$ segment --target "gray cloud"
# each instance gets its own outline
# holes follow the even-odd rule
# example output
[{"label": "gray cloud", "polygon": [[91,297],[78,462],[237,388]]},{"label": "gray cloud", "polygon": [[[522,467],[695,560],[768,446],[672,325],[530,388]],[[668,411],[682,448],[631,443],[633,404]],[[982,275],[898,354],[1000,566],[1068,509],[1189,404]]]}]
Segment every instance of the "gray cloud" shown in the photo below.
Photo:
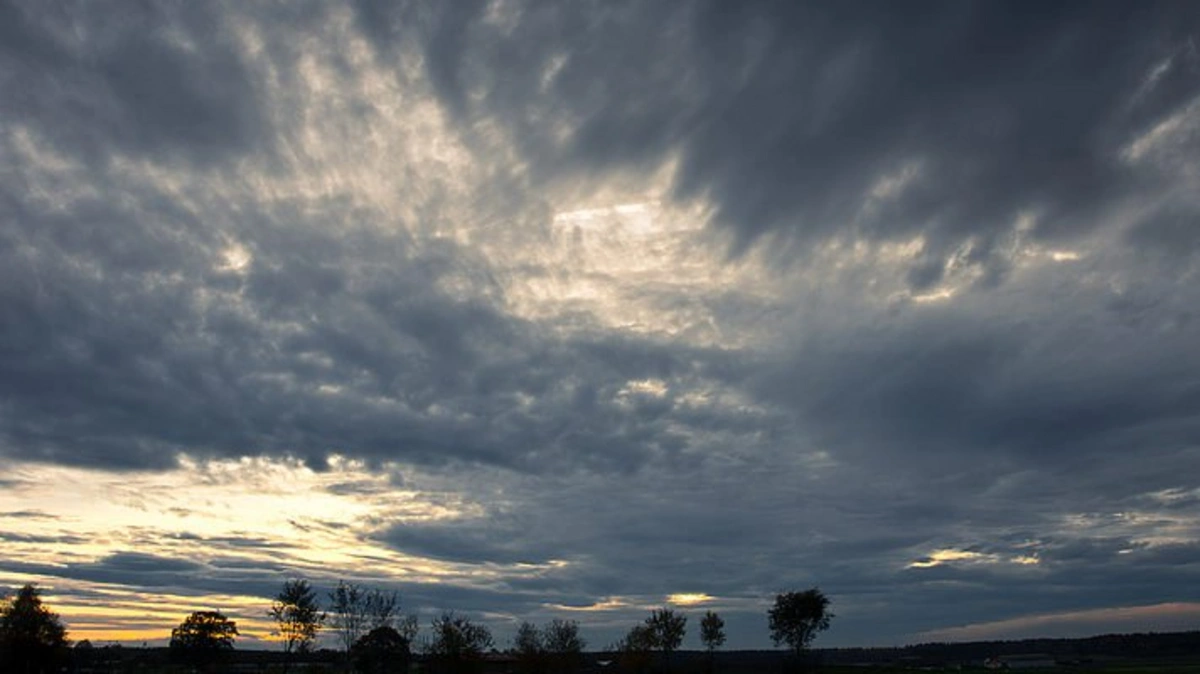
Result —
[{"label": "gray cloud", "polygon": [[[680,158],[675,196],[703,195],[716,202],[716,223],[732,231],[739,250],[765,235],[802,259],[809,244],[835,235],[898,240],[919,234],[927,238],[926,264],[914,267],[909,279],[919,287],[938,281],[943,260],[965,242],[990,279],[1007,271],[1000,249],[1019,215],[1027,210],[1042,214],[1034,234],[1050,240],[1069,239],[1093,228],[1133,189],[1144,191],[1117,159],[1123,144],[1196,96],[1195,19],[1180,5],[1065,4],[1026,12],[987,3],[929,4],[917,8],[878,3],[840,7],[761,3],[617,4],[586,12],[543,3],[514,3],[498,10],[483,3],[460,3],[430,11],[426,7],[382,20],[389,4],[362,2],[364,23],[386,51],[407,37],[421,44],[431,80],[447,105],[467,125],[481,118],[498,118],[545,179]],[[902,174],[907,166],[918,172],[911,186],[881,208],[865,212],[863,206],[884,177]],[[563,125],[571,131],[565,141],[554,136]]]},{"label": "gray cloud", "polygon": [[178,586],[183,587],[205,579],[198,573],[206,568],[203,564],[181,559],[160,557],[155,555],[133,552],[119,552],[91,562],[68,563],[63,569],[36,563],[6,562],[5,567],[11,571],[49,575],[66,578],[144,587],[160,587]]},{"label": "gray cloud", "polygon": [[85,538],[78,536],[69,534],[57,535],[49,535],[27,534],[18,532],[0,531],[0,541],[22,543],[52,544],[56,543],[77,544],[86,542]]},{"label": "gray cloud", "polygon": [[[6,62],[2,75],[19,95],[7,98],[4,108],[9,124],[32,123],[52,131],[56,143],[70,147],[91,161],[102,163],[114,145],[122,150],[166,160],[179,159],[210,162],[233,154],[268,149],[262,142],[270,137],[255,84],[247,73],[230,38],[230,27],[204,7],[147,5],[121,12],[114,4],[69,4],[46,9],[34,3],[6,4],[0,46]],[[192,48],[203,43],[205,50]]]},{"label": "gray cloud", "polygon": [[0,518],[26,519],[49,520],[59,519],[54,515],[37,510],[20,510],[16,511],[0,512]]},{"label": "gray cloud", "polygon": [[479,525],[457,523],[450,527],[401,524],[390,528],[380,534],[383,541],[406,553],[424,557],[464,563],[517,563],[521,562],[536,563],[546,561],[547,554],[554,554],[549,550],[532,550],[527,543],[520,542],[520,537],[524,532],[524,527],[504,527],[495,522],[490,521]]}]

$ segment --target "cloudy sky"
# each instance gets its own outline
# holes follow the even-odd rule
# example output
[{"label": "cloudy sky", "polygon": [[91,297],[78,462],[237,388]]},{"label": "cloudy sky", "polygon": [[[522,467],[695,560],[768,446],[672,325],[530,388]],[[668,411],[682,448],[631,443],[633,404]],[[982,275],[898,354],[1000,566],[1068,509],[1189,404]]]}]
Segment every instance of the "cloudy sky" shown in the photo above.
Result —
[{"label": "cloudy sky", "polygon": [[776,592],[820,586],[838,616],[818,646],[1198,628],[1200,615],[1200,18],[1193,3],[557,2],[56,2],[5,0],[0,8],[0,588],[37,581],[76,639],[159,641],[191,610],[224,609],[241,623],[244,645],[269,637],[264,612],[285,578],[301,576],[326,589],[340,578],[398,590],[423,623],[447,608],[486,622],[505,646],[518,620],[578,619],[592,647],[604,647],[656,606],[671,605],[694,617],[684,647],[698,648],[697,615],[709,608],[726,615],[732,648],[769,647],[765,610]]}]

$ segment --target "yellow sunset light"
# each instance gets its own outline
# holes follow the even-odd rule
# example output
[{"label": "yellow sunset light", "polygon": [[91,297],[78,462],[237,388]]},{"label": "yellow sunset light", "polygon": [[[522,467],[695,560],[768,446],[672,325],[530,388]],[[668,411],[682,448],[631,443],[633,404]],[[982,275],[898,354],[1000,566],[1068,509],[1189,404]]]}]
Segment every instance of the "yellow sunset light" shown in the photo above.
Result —
[{"label": "yellow sunset light", "polygon": [[677,593],[669,595],[667,599],[669,603],[679,605],[686,606],[697,605],[711,601],[715,598],[705,593]]}]

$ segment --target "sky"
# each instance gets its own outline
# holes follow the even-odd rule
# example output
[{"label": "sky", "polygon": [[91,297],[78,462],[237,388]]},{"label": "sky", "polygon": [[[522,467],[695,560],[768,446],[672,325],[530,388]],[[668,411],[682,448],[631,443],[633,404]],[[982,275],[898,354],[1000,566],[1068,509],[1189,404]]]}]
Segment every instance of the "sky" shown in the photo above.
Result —
[{"label": "sky", "polygon": [[305,577],[324,593],[340,579],[396,591],[422,624],[449,609],[488,625],[504,648],[521,620],[576,619],[591,647],[602,649],[660,605],[690,616],[684,648],[699,648],[698,617],[708,609],[725,616],[730,648],[770,648],[766,611],[776,593],[819,586],[837,614],[819,647],[1200,628],[1200,16],[1191,2],[527,2],[523,1],[69,2],[2,0],[0,21],[0,594],[35,581],[76,640],[160,643],[191,610],[222,610],[240,623],[242,647],[274,647],[265,610],[287,578]]}]

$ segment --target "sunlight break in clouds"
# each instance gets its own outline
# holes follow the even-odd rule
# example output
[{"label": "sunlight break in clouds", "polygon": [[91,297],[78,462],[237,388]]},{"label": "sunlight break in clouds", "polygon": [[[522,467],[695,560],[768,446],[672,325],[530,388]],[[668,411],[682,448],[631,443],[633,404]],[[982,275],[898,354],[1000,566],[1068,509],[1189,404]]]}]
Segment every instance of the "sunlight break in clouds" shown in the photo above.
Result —
[{"label": "sunlight break in clouds", "polygon": [[679,593],[669,595],[667,598],[668,603],[683,606],[691,606],[703,604],[713,601],[714,597],[704,593]]},{"label": "sunlight break in clouds", "polygon": [[[243,458],[235,461],[200,461],[184,458],[179,469],[167,472],[113,474],[106,471],[13,464],[6,473],[12,486],[0,493],[0,513],[18,513],[15,517],[0,516],[8,570],[0,570],[0,583],[16,585],[34,580],[51,589],[48,596],[81,639],[161,640],[197,602],[195,591],[181,592],[188,584],[207,590],[202,601],[231,613],[249,639],[268,639],[269,627],[262,614],[282,574],[306,576],[326,585],[346,576],[378,583],[461,581],[487,583],[501,572],[511,577],[536,573],[540,566],[527,564],[505,570],[473,568],[403,554],[373,539],[378,523],[428,523],[469,517],[478,507],[449,492],[426,493],[391,482],[390,473],[380,474],[350,460],[333,457],[330,470],[318,474],[294,461]],[[125,589],[131,581],[148,584],[155,589],[136,593]],[[255,566],[275,571],[254,573]],[[421,482],[412,473],[407,482]]]}]

